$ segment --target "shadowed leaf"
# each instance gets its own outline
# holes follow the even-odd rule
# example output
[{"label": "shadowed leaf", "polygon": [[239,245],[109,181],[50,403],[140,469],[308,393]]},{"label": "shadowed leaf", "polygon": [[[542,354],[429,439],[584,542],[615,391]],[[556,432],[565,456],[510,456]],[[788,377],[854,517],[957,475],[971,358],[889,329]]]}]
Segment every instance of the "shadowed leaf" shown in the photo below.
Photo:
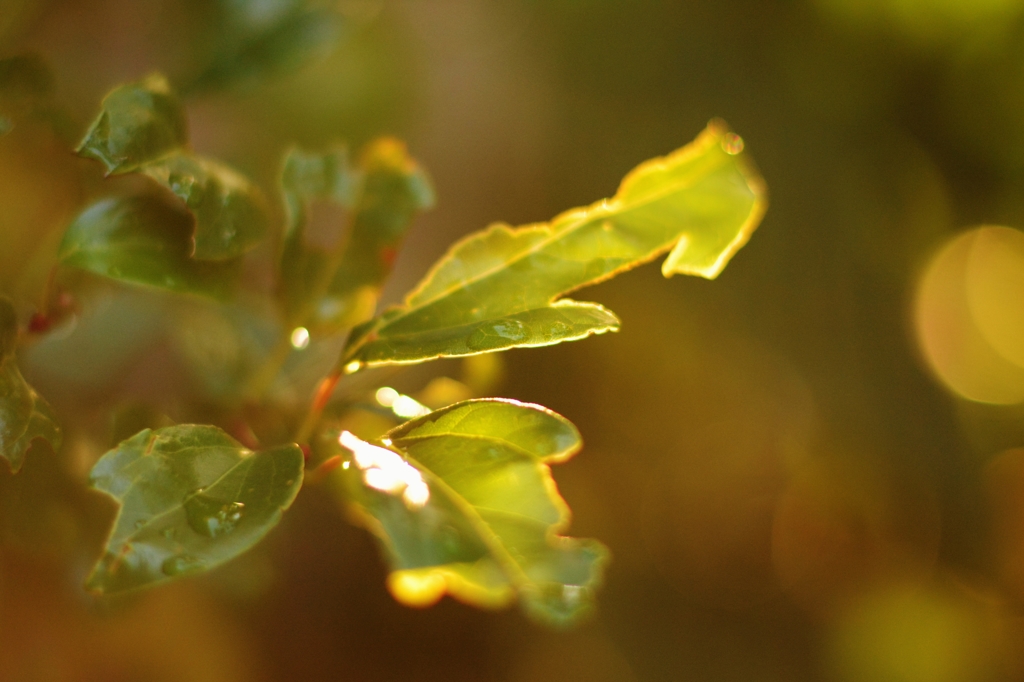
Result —
[{"label": "shadowed leaf", "polygon": [[513,228],[500,223],[457,242],[399,307],[388,310],[353,333],[343,354],[343,364],[357,366],[419,362],[443,356],[456,356],[517,347],[547,345],[616,329],[619,321],[603,307],[558,298],[571,291],[603,280],[669,252],[661,268],[666,277],[679,272],[715,278],[755,229],[765,209],[764,184],[742,156],[742,140],[714,122],[694,142],[668,156],[643,163],[626,176],[615,196],[584,208],[569,210],[548,223]]},{"label": "shadowed leaf", "polygon": [[121,506],[102,555],[87,581],[87,587],[96,592],[113,593],[148,586],[215,567],[251,548],[275,526],[296,496],[303,478],[303,454],[297,446],[290,445],[254,453],[214,426],[180,425],[154,430],[145,429],[104,455],[94,466],[90,477],[93,487],[113,497]]},{"label": "shadowed leaf", "polygon": [[5,459],[12,472],[17,472],[22,466],[26,452],[35,438],[46,440],[55,451],[60,448],[61,432],[51,408],[26,382],[19,371],[14,355],[18,331],[15,310],[8,299],[0,297],[0,458]]},{"label": "shadowed leaf", "polygon": [[[293,150],[286,159],[282,182],[288,216],[288,225],[282,260],[282,296],[289,312],[315,331],[332,332],[363,322],[372,316],[381,287],[391,269],[402,241],[415,216],[433,204],[433,191],[426,175],[408,155],[404,144],[392,138],[381,138],[368,144],[361,156],[358,170],[349,167],[344,149],[337,148],[320,155]],[[333,252],[307,243],[305,236],[306,210],[309,202],[315,199],[332,201],[351,211],[351,228],[347,237]]]},{"label": "shadowed leaf", "polygon": [[195,218],[194,249],[193,257],[202,260],[222,260],[234,258],[256,246],[266,235],[268,220],[259,191],[244,177],[222,164],[178,152],[144,165],[139,170],[170,190],[183,201]]},{"label": "shadowed leaf", "polygon": [[390,450],[367,444],[344,432],[341,443],[352,451],[351,460],[341,472],[346,491],[368,527],[382,542],[393,570],[387,583],[395,598],[413,606],[433,603],[446,593],[478,607],[501,607],[518,598],[528,615],[551,624],[567,624],[590,611],[607,552],[598,542],[559,536],[568,527],[569,511],[552,481],[548,464],[568,460],[580,447],[579,433],[566,419],[541,407],[507,400],[487,399],[461,402],[401,425],[381,440]]},{"label": "shadowed leaf", "polygon": [[204,91],[240,85],[251,85],[273,76],[295,70],[311,58],[328,52],[337,41],[341,27],[341,17],[337,11],[328,7],[313,7],[305,0],[284,0],[272,3],[215,2],[211,25],[216,26],[217,48],[205,69],[187,86],[187,90]]},{"label": "shadowed leaf", "polygon": [[62,264],[77,267],[115,280],[152,286],[178,292],[194,293],[217,297],[227,294],[237,277],[237,262],[205,263],[190,258],[192,225],[187,214],[152,197],[143,196],[130,198],[108,199],[95,203],[80,214],[65,233],[59,252],[59,259]]},{"label": "shadowed leaf", "polygon": [[0,134],[7,132],[14,126],[16,121],[39,111],[49,99],[54,86],[54,77],[49,67],[42,58],[33,54],[25,54],[0,60]]},{"label": "shadowed leaf", "polygon": [[154,74],[140,81],[119,86],[104,97],[101,112],[77,149],[78,155],[98,160],[105,165],[109,175],[135,171],[143,164],[156,160],[187,144],[187,124],[184,109],[163,75]]}]

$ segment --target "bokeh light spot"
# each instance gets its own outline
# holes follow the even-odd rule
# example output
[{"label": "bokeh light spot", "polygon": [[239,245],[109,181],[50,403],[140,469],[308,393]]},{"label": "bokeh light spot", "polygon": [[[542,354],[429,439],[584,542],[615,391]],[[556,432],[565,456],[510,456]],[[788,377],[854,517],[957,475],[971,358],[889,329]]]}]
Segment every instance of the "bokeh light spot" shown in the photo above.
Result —
[{"label": "bokeh light spot", "polygon": [[[920,347],[927,363],[945,386],[963,398],[983,403],[1012,404],[1024,401],[1024,369],[1011,362],[993,347],[980,328],[973,309],[980,310],[982,318],[994,318],[1011,306],[1008,292],[994,291],[1002,281],[1016,281],[1005,272],[1013,267],[1015,255],[994,255],[994,246],[1006,240],[1005,228],[979,227],[957,236],[941,249],[928,266],[919,283],[914,313],[914,323]],[[1010,336],[1020,312],[1014,312],[1010,321],[986,320],[985,325],[993,337],[998,336],[1008,351],[1017,352]],[[990,264],[993,270],[991,274],[981,272]],[[973,253],[980,242],[978,253]]]}]

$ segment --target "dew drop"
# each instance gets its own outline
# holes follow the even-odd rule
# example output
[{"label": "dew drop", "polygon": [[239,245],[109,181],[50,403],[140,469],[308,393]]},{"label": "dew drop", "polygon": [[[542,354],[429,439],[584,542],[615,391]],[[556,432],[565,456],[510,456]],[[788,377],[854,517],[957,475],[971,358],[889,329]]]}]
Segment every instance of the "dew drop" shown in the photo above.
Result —
[{"label": "dew drop", "polygon": [[572,334],[572,328],[568,323],[561,321],[553,321],[548,328],[547,335],[553,339],[560,339]]},{"label": "dew drop", "polygon": [[161,564],[161,569],[164,574],[170,576],[177,576],[184,575],[202,570],[205,565],[203,561],[194,557],[185,554],[170,557]]},{"label": "dew drop", "polygon": [[742,138],[734,133],[727,133],[723,138],[721,144],[723,149],[727,154],[734,155],[738,154],[744,150],[744,142]]},{"label": "dew drop", "polygon": [[527,329],[523,323],[515,319],[502,319],[479,326],[467,339],[467,346],[473,350],[481,351],[506,347],[511,342],[521,341],[527,337]]},{"label": "dew drop", "polygon": [[355,360],[348,363],[344,366],[343,370],[345,374],[352,374],[362,369],[363,365],[360,361]]},{"label": "dew drop", "polygon": [[212,538],[220,537],[233,531],[244,516],[244,504],[236,502],[226,501],[201,494],[196,494],[186,498],[184,505],[186,517],[190,527],[196,532],[201,535]]}]

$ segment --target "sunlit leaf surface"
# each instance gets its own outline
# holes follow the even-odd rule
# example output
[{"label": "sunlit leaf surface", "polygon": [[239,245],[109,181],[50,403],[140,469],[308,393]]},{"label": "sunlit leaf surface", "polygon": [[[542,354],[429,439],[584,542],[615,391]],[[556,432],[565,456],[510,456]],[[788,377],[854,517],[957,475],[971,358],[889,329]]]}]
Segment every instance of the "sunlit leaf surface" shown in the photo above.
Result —
[{"label": "sunlit leaf surface", "polygon": [[194,250],[193,257],[202,260],[222,260],[236,257],[258,244],[266,234],[268,219],[257,189],[244,177],[224,165],[180,152],[176,152],[155,162],[144,165],[139,170],[169,189],[184,202],[195,218]]},{"label": "sunlit leaf surface", "polygon": [[567,211],[548,223],[513,228],[500,223],[456,243],[401,305],[389,310],[353,334],[344,353],[344,363],[354,366],[418,362],[442,356],[456,356],[516,347],[548,345],[615,329],[618,323],[614,315],[599,306],[555,299],[577,288],[596,283],[669,252],[661,271],[667,276],[680,272],[714,279],[757,227],[766,205],[763,182],[742,156],[742,140],[714,122],[692,143],[666,157],[645,162],[626,176],[615,196],[587,207]]},{"label": "sunlit leaf surface", "polygon": [[572,622],[591,609],[607,551],[598,542],[559,536],[568,527],[569,511],[556,489],[548,464],[567,460],[581,447],[576,428],[564,418],[541,407],[507,400],[490,399],[462,402],[405,423],[381,441],[388,449],[365,443],[344,431],[339,441],[352,452],[342,474],[349,498],[359,509],[367,527],[379,537],[391,563],[390,590],[398,600],[411,605],[428,605],[447,593],[476,606],[500,607],[518,598],[527,613],[540,620],[557,624]]},{"label": "sunlit leaf surface", "polygon": [[[414,217],[433,204],[433,191],[427,176],[409,156],[403,143],[391,138],[380,138],[366,146],[357,169],[350,168],[344,149],[334,149],[320,155],[293,150],[286,159],[282,182],[288,215],[288,225],[282,261],[282,286],[286,307],[314,330],[333,331],[363,322],[372,316],[381,287],[391,269],[399,247]],[[315,199],[333,201],[351,212],[351,227],[333,250],[308,244],[304,235],[308,202]]]},{"label": "sunlit leaf surface", "polygon": [[103,99],[101,112],[77,150],[80,155],[102,161],[109,175],[130,172],[183,146],[187,141],[187,124],[184,109],[163,76],[155,74],[140,81],[117,87]]},{"label": "sunlit leaf surface", "polygon": [[110,495],[121,505],[103,554],[86,582],[89,590],[111,593],[143,587],[212,568],[235,557],[253,546],[274,527],[301,487],[304,460],[300,449],[295,444],[253,453],[214,426],[180,425],[154,430],[145,429],[104,455],[90,472],[93,487]]},{"label": "sunlit leaf surface", "polygon": [[19,371],[14,355],[17,336],[17,319],[12,304],[5,298],[0,297],[0,458],[4,459],[14,473],[21,468],[26,453],[34,439],[39,438],[47,441],[55,450],[60,447],[61,432],[51,408],[26,382]]},{"label": "sunlit leaf surface", "polygon": [[60,262],[120,281],[153,286],[174,291],[219,296],[226,294],[237,276],[237,263],[203,263],[190,258],[192,223],[187,214],[152,197],[142,196],[131,198],[106,199],[93,204],[80,214],[65,233],[59,252]]}]

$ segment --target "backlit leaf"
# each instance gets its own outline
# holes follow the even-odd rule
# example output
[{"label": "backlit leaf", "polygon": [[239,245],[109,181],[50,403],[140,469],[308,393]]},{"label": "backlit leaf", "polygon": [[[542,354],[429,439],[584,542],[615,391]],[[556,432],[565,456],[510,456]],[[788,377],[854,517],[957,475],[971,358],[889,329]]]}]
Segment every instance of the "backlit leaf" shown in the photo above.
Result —
[{"label": "backlit leaf", "polygon": [[[403,143],[392,138],[380,138],[367,145],[361,156],[358,169],[350,169],[344,149],[337,148],[320,155],[293,150],[286,161],[282,181],[289,220],[282,260],[282,286],[286,307],[306,325],[317,331],[333,332],[363,322],[372,316],[381,287],[391,269],[402,241],[414,217],[433,204],[433,191],[427,175],[409,156]],[[304,234],[307,205],[313,199],[329,200],[351,211],[351,226],[347,238],[332,251],[308,243]]]},{"label": "backlit leaf", "polygon": [[237,257],[258,244],[266,234],[268,219],[258,191],[247,179],[224,165],[177,151],[155,162],[143,165],[139,170],[169,189],[183,201],[194,217],[195,225],[193,257],[202,260],[223,260]]},{"label": "backlit leaf", "polygon": [[237,263],[205,263],[190,258],[192,225],[189,215],[150,196],[106,199],[93,204],[80,214],[65,233],[59,252],[59,262],[120,281],[153,286],[174,291],[222,297],[229,291],[237,275]]},{"label": "backlit leaf", "polygon": [[353,453],[341,472],[346,491],[369,529],[379,537],[391,564],[388,588],[400,602],[421,606],[435,602],[446,593],[478,607],[501,607],[518,598],[526,613],[545,622],[564,625],[590,611],[608,551],[596,541],[561,537],[569,522],[569,510],[557,492],[548,464],[565,461],[580,448],[580,437],[574,426],[562,417],[541,407],[508,400],[488,399],[459,403],[402,424],[380,441],[390,450],[366,443],[343,431],[340,441]]},{"label": "backlit leaf", "polygon": [[108,174],[116,174],[134,171],[144,164],[156,160],[186,144],[188,138],[186,117],[183,107],[163,76],[154,74],[140,81],[117,87],[103,99],[101,112],[76,151],[79,155],[101,161],[106,167]]},{"label": "backlit leaf", "polygon": [[304,459],[298,446],[290,445],[253,453],[215,426],[180,425],[153,430],[145,429],[102,456],[91,472],[92,486],[116,499],[120,507],[102,556],[86,582],[92,591],[111,593],[148,586],[215,567],[250,549],[277,524],[283,511],[289,507],[302,484]]},{"label": "backlit leaf", "polygon": [[50,407],[23,378],[18,368],[14,355],[17,337],[17,319],[14,309],[9,300],[0,296],[0,458],[5,459],[12,472],[17,472],[22,466],[26,452],[34,439],[40,438],[50,443],[54,450],[60,449],[61,432]]},{"label": "backlit leaf", "polygon": [[603,280],[669,252],[661,270],[666,277],[679,272],[715,278],[760,222],[766,204],[763,182],[742,156],[742,141],[719,123],[712,123],[694,142],[668,156],[643,163],[626,176],[613,198],[563,213],[550,222],[514,228],[497,223],[456,243],[398,308],[392,308],[353,333],[343,354],[343,364],[357,366],[419,362],[441,356],[455,356],[514,347],[547,345],[617,328],[617,319],[608,311],[593,304],[583,304],[558,298],[571,291]]}]

